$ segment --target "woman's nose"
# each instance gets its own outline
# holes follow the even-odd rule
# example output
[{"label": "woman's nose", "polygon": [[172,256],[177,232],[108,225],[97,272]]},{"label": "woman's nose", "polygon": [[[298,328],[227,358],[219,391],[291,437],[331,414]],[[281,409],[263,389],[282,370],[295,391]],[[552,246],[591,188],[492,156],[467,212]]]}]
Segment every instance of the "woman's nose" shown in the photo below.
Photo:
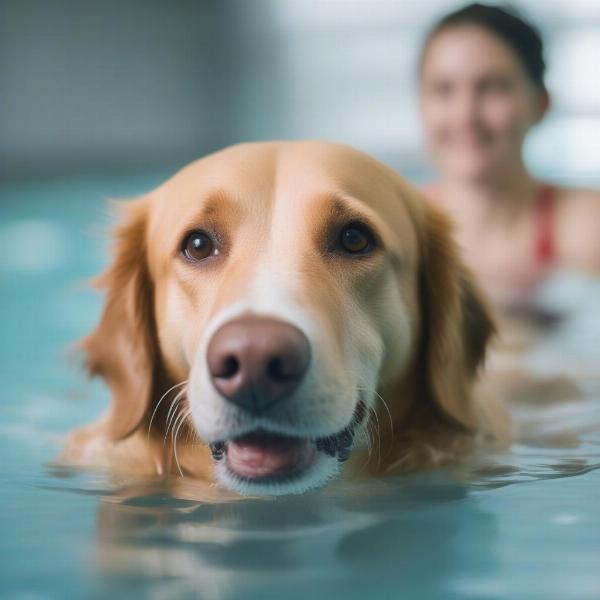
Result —
[{"label": "woman's nose", "polygon": [[480,119],[480,99],[475,90],[465,89],[456,95],[454,111],[454,117],[457,124],[463,127],[467,127],[472,126],[478,123]]}]

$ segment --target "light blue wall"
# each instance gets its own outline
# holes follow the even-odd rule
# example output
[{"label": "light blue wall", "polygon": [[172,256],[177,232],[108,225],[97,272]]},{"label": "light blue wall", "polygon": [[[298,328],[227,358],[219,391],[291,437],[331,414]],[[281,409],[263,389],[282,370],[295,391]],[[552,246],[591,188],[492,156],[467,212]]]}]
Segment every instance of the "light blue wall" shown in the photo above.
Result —
[{"label": "light blue wall", "polygon": [[[427,169],[416,107],[414,81],[415,61],[424,31],[440,14],[461,4],[445,0],[225,0],[186,1],[130,0],[83,1],[2,0],[0,19],[0,174],[5,177],[56,172],[117,170],[179,164],[215,148],[240,140],[280,138],[327,138],[348,142],[375,154],[403,170],[412,172]],[[600,174],[600,2],[596,0],[524,0],[515,3],[540,26],[547,43],[550,68],[548,80],[554,101],[551,114],[531,137],[527,155],[534,171],[554,174],[556,179],[592,180]]]}]

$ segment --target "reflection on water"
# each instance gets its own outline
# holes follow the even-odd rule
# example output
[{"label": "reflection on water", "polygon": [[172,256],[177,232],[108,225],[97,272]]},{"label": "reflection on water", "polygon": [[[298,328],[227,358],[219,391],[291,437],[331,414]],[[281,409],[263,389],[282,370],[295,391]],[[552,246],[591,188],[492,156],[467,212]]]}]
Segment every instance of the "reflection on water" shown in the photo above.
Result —
[{"label": "reflection on water", "polygon": [[[0,489],[0,572],[3,598],[289,598],[544,598],[597,598],[600,587],[600,516],[597,509],[600,469],[600,379],[591,366],[598,364],[600,328],[590,312],[599,288],[589,285],[578,308],[519,356],[519,364],[528,377],[521,380],[520,395],[513,403],[520,441],[510,451],[481,453],[457,468],[419,475],[358,482],[340,481],[325,489],[298,497],[271,499],[238,499],[211,486],[180,479],[116,479],[108,475],[47,466],[57,452],[62,432],[93,417],[104,407],[105,393],[101,386],[80,383],[60,352],[93,324],[99,305],[97,298],[73,288],[73,281],[94,274],[105,260],[81,224],[98,222],[102,196],[139,190],[139,182],[113,180],[13,189],[21,201],[0,208],[3,230],[13,232],[2,240],[14,254],[14,244],[31,242],[31,224],[48,246],[47,257],[37,262],[30,246],[23,263],[0,261],[0,328],[5,337],[0,348],[1,377],[0,434],[3,485]],[[55,236],[54,222],[70,232],[66,239]],[[556,294],[549,299],[558,304],[564,301]],[[81,203],[86,195],[99,201]],[[83,389],[86,399],[74,399]]]},{"label": "reflection on water", "polygon": [[[133,482],[61,469],[33,482],[32,492],[45,502],[46,519],[38,543],[50,553],[53,533],[64,539],[54,552],[65,553],[64,530],[69,528],[70,517],[59,511],[54,521],[56,504],[74,496],[83,498],[92,527],[76,534],[68,545],[87,543],[87,553],[79,558],[75,573],[92,598],[135,591],[137,597],[162,598],[305,598],[311,595],[356,598],[375,597],[472,598],[594,598],[600,578],[594,566],[599,551],[597,533],[600,522],[593,497],[600,483],[600,438],[591,436],[574,449],[541,449],[520,445],[507,454],[482,457],[461,469],[364,482],[342,482],[304,496],[273,499],[220,498],[215,488],[183,480],[165,481],[150,479]],[[579,586],[577,596],[568,595],[573,586]]]},{"label": "reflection on water", "polygon": [[[247,500],[227,503],[184,505],[160,495],[145,497],[145,506],[101,501],[98,515],[100,565],[111,572],[128,577],[134,572],[143,577],[161,577],[166,597],[185,597],[198,589],[208,597],[277,598],[281,597],[306,598],[309,593],[322,593],[323,587],[354,597],[363,597],[374,589],[389,590],[396,586],[408,590],[423,578],[424,569],[436,568],[439,579],[431,582],[433,592],[448,575],[448,571],[464,552],[454,546],[460,523],[466,519],[486,537],[493,535],[492,518],[480,512],[468,498],[464,487],[441,481],[414,482],[410,485],[376,482],[368,487],[348,485],[335,489],[282,500]],[[436,553],[424,564],[423,559],[432,543],[437,547]]]}]

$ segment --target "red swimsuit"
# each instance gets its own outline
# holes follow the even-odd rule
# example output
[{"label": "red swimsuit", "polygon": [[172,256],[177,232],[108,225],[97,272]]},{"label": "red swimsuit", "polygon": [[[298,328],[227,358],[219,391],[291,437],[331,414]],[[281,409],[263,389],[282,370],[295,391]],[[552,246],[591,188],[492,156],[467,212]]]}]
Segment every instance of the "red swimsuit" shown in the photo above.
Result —
[{"label": "red swimsuit", "polygon": [[[546,276],[557,260],[557,252],[555,236],[556,191],[554,187],[543,183],[539,188],[534,206],[533,225],[533,254],[529,260],[525,260],[516,270],[521,273],[516,275],[517,279],[514,283],[520,290],[519,296],[526,300],[533,295],[538,285]],[[424,191],[434,204],[443,207],[443,203],[435,186],[428,186]]]},{"label": "red swimsuit", "polygon": [[[552,265],[556,259],[556,251],[554,225],[555,217],[555,188],[548,184],[542,184],[539,189],[534,210],[535,233],[534,262],[539,271],[544,270]],[[436,186],[434,185],[422,188],[429,199],[433,201],[437,206],[442,205]]]},{"label": "red swimsuit", "polygon": [[554,263],[556,259],[556,251],[554,234],[555,208],[555,189],[549,185],[543,185],[539,190],[535,209],[536,213],[535,217],[536,223],[536,235],[534,255],[535,262],[540,271],[544,271]]}]

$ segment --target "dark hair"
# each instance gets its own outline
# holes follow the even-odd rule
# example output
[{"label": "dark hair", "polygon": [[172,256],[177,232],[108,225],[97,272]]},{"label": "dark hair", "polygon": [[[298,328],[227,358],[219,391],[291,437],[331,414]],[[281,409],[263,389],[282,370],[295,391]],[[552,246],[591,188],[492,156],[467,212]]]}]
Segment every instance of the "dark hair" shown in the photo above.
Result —
[{"label": "dark hair", "polygon": [[523,19],[515,8],[504,5],[489,5],[477,3],[472,3],[446,15],[431,29],[427,36],[421,53],[420,64],[422,66],[427,49],[434,38],[440,33],[452,27],[462,25],[475,25],[485,28],[505,43],[515,52],[531,81],[540,89],[545,91],[544,77],[546,66],[544,58],[543,43],[540,33],[532,24]]}]

